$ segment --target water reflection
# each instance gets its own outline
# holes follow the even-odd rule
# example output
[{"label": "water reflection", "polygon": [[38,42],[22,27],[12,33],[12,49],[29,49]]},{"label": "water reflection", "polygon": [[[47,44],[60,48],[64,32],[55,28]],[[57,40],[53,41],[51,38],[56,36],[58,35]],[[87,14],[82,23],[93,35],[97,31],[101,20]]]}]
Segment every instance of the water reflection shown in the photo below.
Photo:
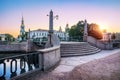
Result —
[{"label": "water reflection", "polygon": [[32,70],[36,70],[34,69],[39,68],[39,59],[38,54],[28,54],[30,55],[26,54],[26,55],[19,56],[21,55],[15,57],[11,57],[6,59],[1,59],[0,62],[0,80],[8,80],[13,77],[27,72]]}]

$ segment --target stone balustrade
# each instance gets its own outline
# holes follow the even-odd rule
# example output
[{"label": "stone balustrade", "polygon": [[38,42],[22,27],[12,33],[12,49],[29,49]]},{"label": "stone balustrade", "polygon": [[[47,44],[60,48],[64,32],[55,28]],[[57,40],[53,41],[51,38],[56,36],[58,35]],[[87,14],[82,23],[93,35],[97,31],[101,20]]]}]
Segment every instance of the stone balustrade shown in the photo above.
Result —
[{"label": "stone balustrade", "polygon": [[37,71],[45,71],[49,69],[54,68],[59,62],[61,58],[60,53],[60,46],[54,46],[54,47],[43,49],[38,50],[35,52],[30,53],[28,54],[24,54],[12,56],[3,58],[0,59],[0,80],[7,79],[7,80],[10,79],[16,80],[16,79],[20,80],[24,77],[29,76],[29,74],[32,74]]},{"label": "stone balustrade", "polygon": [[15,52],[22,51],[26,51],[26,44],[8,44],[6,45],[0,45],[0,52]]},{"label": "stone balustrade", "polygon": [[106,41],[98,40],[91,36],[89,36],[88,35],[87,40],[90,44],[99,48],[103,50],[109,50],[113,49],[113,43],[108,41]]},{"label": "stone balustrade", "polygon": [[39,56],[43,59],[41,61],[43,62],[39,63],[42,65],[42,69],[45,70],[47,70],[53,67],[59,62],[61,58],[60,51],[60,46],[55,46],[53,47],[44,49],[38,50]]},{"label": "stone balustrade", "polygon": [[32,52],[37,50],[38,48],[39,50],[39,47],[29,40],[28,40],[25,42],[13,44],[8,44],[0,45],[0,52]]}]

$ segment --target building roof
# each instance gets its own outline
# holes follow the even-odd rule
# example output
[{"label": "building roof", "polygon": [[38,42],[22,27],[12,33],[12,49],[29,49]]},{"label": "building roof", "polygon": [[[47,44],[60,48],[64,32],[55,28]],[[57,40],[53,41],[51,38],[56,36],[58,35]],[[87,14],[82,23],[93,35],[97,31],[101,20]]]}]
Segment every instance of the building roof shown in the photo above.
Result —
[{"label": "building roof", "polygon": [[49,30],[42,29],[39,29],[35,30],[30,30],[33,31],[47,31]]},{"label": "building roof", "polygon": [[[45,29],[38,29],[36,30],[31,30],[31,32],[38,31],[49,31]],[[53,30],[56,32],[60,32],[61,31]]]}]

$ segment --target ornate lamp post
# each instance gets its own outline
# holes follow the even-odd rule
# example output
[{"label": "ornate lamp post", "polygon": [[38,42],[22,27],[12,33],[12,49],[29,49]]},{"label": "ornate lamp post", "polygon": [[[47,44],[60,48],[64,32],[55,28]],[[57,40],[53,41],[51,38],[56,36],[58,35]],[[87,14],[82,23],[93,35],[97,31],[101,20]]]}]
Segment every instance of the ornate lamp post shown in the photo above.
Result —
[{"label": "ornate lamp post", "polygon": [[58,19],[58,15],[54,16],[53,15],[53,11],[51,10],[49,14],[50,15],[46,15],[49,16],[49,33],[53,33],[54,32],[53,29],[53,19]]},{"label": "ornate lamp post", "polygon": [[50,15],[46,15],[49,16],[49,36],[48,34],[49,38],[50,43],[49,41],[50,45],[50,46],[54,46],[53,45],[51,41],[52,34],[54,33],[53,28],[53,21],[54,19],[58,19],[58,15],[54,16],[53,13],[52,9],[49,14]]}]

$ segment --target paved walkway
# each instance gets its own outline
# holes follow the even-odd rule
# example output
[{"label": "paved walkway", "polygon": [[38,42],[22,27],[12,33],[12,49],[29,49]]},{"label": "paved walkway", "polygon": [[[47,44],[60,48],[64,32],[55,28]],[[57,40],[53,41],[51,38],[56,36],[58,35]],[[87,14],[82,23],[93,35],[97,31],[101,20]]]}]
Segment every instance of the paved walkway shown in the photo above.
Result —
[{"label": "paved walkway", "polygon": [[62,58],[60,63],[59,66],[58,66],[51,72],[54,73],[59,73],[72,71],[76,66],[86,63],[93,60],[103,58],[116,53],[119,52],[120,52],[120,49],[116,49],[114,50],[103,50],[100,52],[95,54],[82,56],[68,57],[66,57]]}]

